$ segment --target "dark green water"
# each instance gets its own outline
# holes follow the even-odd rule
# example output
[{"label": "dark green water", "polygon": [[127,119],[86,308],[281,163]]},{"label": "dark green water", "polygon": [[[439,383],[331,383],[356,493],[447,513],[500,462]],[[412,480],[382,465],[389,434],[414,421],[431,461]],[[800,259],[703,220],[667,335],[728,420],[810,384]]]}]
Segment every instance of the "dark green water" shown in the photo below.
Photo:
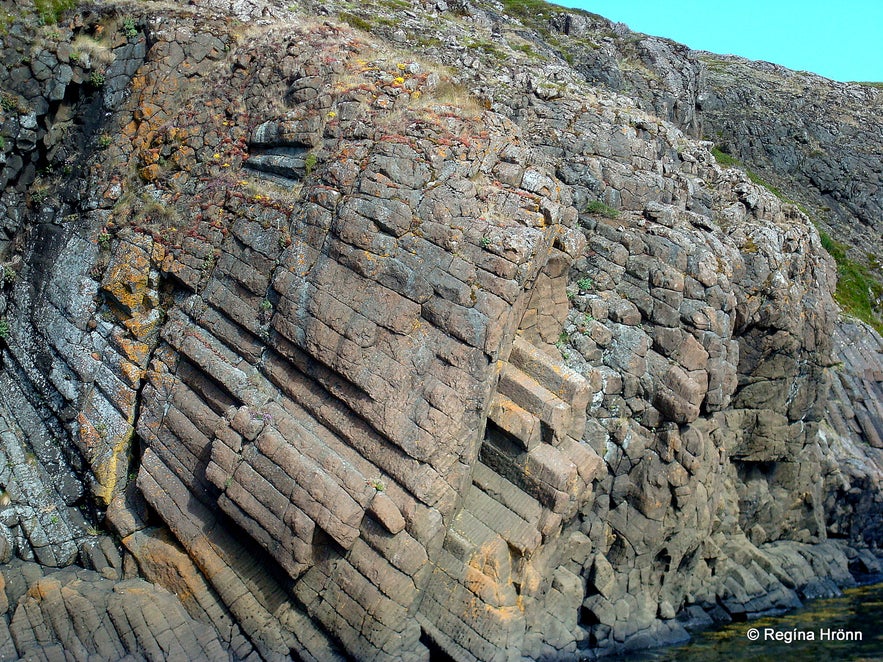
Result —
[{"label": "dark green water", "polygon": [[[806,607],[780,617],[759,619],[744,623],[734,623],[718,629],[695,634],[688,645],[629,656],[628,661],[660,661],[699,662],[739,660],[763,662],[790,662],[794,660],[811,662],[868,661],[883,661],[883,583],[847,589],[841,597],[810,602]],[[822,631],[827,629],[849,633],[861,633],[861,641],[821,640]],[[791,636],[792,642],[770,639],[767,627],[782,637]],[[796,633],[813,633],[815,640],[797,640]],[[747,634],[753,628],[760,633],[758,641],[750,641]]]}]

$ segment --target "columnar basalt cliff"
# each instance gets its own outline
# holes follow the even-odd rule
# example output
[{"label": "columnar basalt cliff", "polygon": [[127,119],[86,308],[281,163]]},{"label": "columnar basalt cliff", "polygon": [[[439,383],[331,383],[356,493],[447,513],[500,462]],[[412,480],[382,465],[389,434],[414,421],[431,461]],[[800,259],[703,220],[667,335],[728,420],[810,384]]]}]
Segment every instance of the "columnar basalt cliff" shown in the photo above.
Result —
[{"label": "columnar basalt cliff", "polygon": [[[513,17],[527,5],[368,3],[358,9],[207,0],[183,7],[151,2],[85,4],[41,27],[27,11],[9,8],[0,47],[3,193],[0,197],[0,659],[45,656],[279,660],[578,659],[684,641],[690,628],[783,611],[880,571],[883,450],[883,343],[872,327],[840,316],[834,297],[838,270],[806,213],[737,169],[719,165],[701,136],[704,121],[741,136],[736,100],[710,107],[704,56],[587,15],[537,5],[533,31]],[[847,192],[844,209],[873,208]]]}]

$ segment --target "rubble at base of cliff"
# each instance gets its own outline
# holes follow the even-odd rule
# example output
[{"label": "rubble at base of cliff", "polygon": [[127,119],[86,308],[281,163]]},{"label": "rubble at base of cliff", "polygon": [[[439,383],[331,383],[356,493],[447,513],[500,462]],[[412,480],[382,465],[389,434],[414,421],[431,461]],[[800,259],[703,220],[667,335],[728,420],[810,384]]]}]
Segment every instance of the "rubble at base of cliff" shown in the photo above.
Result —
[{"label": "rubble at base of cliff", "polygon": [[[683,642],[698,627],[783,613],[883,573],[883,340],[870,325],[841,315],[835,299],[837,268],[807,212],[736,167],[718,163],[702,130],[712,125],[738,136],[747,120],[718,88],[709,57],[586,14],[544,8],[542,31],[531,30],[519,3],[372,2],[362,8],[200,0],[184,7],[157,2],[87,2],[51,21],[21,10],[0,21],[0,659],[460,660],[589,659]],[[831,212],[863,216],[877,204],[870,185]],[[809,166],[790,175],[801,196],[814,197]],[[853,93],[832,83],[824,98]]]}]

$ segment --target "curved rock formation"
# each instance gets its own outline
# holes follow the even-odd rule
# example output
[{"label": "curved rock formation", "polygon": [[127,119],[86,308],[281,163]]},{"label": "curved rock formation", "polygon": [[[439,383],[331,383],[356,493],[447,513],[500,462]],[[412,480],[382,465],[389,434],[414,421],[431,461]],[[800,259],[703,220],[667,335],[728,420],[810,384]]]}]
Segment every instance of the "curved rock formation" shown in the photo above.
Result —
[{"label": "curved rock formation", "polygon": [[[671,74],[662,86],[640,66],[598,88],[584,66],[553,58],[550,34],[529,33],[488,6],[375,6],[375,21],[328,4],[313,13],[264,3],[210,1],[173,9],[158,3],[83,6],[50,29],[18,15],[2,40],[3,171],[0,314],[0,562],[0,655],[242,659],[573,659],[686,640],[688,627],[786,610],[880,570],[881,340],[868,326],[840,320],[832,294],[837,272],[807,216],[736,169],[724,167],[682,128],[699,126],[695,108],[704,79],[674,65],[683,49],[651,40],[634,47]],[[603,20],[551,13],[550,27],[586,42]],[[627,61],[613,46],[628,33],[618,26],[600,50],[583,43],[583,58]],[[431,20],[446,47],[415,37]],[[653,95],[621,96],[641,80]],[[408,42],[436,60],[395,48]]]}]

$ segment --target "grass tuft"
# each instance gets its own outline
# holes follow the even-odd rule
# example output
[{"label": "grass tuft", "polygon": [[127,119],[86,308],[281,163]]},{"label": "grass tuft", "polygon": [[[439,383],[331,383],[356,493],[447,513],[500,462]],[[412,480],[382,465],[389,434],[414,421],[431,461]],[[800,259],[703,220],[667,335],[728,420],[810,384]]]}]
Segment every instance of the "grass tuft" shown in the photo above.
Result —
[{"label": "grass tuft", "polygon": [[741,166],[741,162],[735,157],[723,151],[717,147],[712,147],[711,152],[718,164],[727,167],[737,167]]},{"label": "grass tuft", "polygon": [[534,20],[547,20],[558,10],[564,9],[543,0],[502,0],[503,7],[507,14],[523,19]]},{"label": "grass tuft", "polygon": [[78,0],[33,0],[36,9],[41,22],[45,25],[53,25],[57,23],[61,15],[66,11],[74,8],[78,5]]},{"label": "grass tuft", "polygon": [[600,200],[595,200],[590,202],[589,202],[585,209],[585,213],[598,214],[610,219],[616,219],[619,215],[619,210],[609,206]]}]

